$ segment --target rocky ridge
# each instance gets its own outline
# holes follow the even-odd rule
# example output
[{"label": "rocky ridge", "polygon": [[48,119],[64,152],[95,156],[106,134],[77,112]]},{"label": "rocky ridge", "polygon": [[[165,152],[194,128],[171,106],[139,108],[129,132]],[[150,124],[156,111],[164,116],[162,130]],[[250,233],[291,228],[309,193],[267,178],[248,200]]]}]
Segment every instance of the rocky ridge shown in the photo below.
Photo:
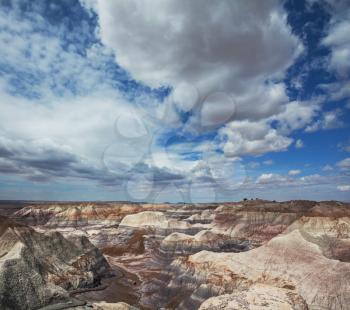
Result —
[{"label": "rocky ridge", "polygon": [[[35,229],[46,234],[58,231],[68,238],[86,238],[99,249],[113,268],[123,268],[125,276],[115,289],[130,291],[138,298],[122,298],[118,301],[130,302],[141,309],[265,309],[349,309],[350,255],[350,205],[333,201],[320,202],[304,201],[275,202],[260,200],[233,203],[169,205],[106,204],[87,206],[76,204],[61,206],[59,212],[52,214],[53,206],[25,208],[15,213],[15,218],[22,222],[31,221]],[[94,301],[98,293],[83,295],[90,301]],[[115,300],[101,292],[107,303],[115,303]]]},{"label": "rocky ridge", "polygon": [[81,288],[92,287],[98,285],[101,277],[109,275],[111,271],[107,262],[96,247],[91,244],[87,238],[74,236],[69,240],[65,238],[58,232],[38,233],[34,229],[16,223],[4,217],[0,217],[0,309],[35,309],[56,302],[66,302],[70,300],[68,291]]}]

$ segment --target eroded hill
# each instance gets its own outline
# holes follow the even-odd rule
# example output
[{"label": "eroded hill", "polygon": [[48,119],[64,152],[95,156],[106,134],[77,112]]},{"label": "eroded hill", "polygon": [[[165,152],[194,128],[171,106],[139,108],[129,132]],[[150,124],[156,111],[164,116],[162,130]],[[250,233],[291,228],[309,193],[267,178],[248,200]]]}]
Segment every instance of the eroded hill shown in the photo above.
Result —
[{"label": "eroded hill", "polygon": [[[10,292],[9,273],[20,282],[25,273],[27,279],[37,279],[38,284],[33,285],[35,294],[18,295],[18,300],[24,300],[30,309],[34,309],[45,300],[52,303],[69,298],[69,290],[81,287],[94,287],[100,280],[103,289],[83,292],[73,296],[78,300],[88,302],[94,307],[110,307],[103,303],[107,303],[125,302],[142,309],[350,309],[350,205],[344,203],[303,201],[275,202],[256,200],[237,203],[176,205],[166,204],[91,203],[51,204],[27,206],[11,215],[20,225],[1,217],[0,240],[0,264],[14,259],[19,261],[21,268],[13,267],[0,274],[3,279],[0,289]],[[116,277],[104,277],[110,266],[115,271]],[[29,270],[28,266],[37,266]]]}]

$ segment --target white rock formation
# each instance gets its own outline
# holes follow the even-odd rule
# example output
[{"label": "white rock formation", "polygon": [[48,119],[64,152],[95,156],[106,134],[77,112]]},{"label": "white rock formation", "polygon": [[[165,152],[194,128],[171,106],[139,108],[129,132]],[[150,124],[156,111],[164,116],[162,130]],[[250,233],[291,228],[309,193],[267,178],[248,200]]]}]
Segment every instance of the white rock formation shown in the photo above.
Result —
[{"label": "white rock formation", "polygon": [[162,229],[186,229],[192,226],[188,223],[183,221],[173,220],[168,220],[164,213],[155,211],[146,211],[138,213],[129,215],[124,217],[119,226],[140,227],[152,227]]},{"label": "white rock formation", "polygon": [[220,296],[210,298],[200,305],[199,310],[273,310],[307,310],[308,308],[304,300],[296,293],[292,290],[263,285],[255,285],[244,291],[238,291],[238,290],[231,294],[220,295]]},{"label": "white rock formation", "polygon": [[238,287],[245,288],[255,283],[270,285],[275,287],[292,289],[302,296],[309,306],[319,309],[345,309],[350,303],[350,264],[326,258],[319,246],[305,239],[299,230],[295,230],[289,233],[275,237],[265,245],[247,252],[235,253],[217,253],[206,251],[202,251],[189,257],[186,268],[191,265],[194,270],[196,277],[205,278],[208,283],[215,283],[216,285],[234,288]]}]

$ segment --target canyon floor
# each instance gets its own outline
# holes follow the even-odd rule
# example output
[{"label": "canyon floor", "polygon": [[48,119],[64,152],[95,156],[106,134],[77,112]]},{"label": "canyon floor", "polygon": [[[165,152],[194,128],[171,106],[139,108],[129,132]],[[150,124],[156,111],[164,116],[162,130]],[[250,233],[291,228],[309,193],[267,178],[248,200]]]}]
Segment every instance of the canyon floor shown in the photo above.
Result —
[{"label": "canyon floor", "polygon": [[276,202],[261,200],[250,200],[234,203],[194,204],[140,204],[124,202],[0,202],[0,309],[8,310],[43,309],[47,310],[62,309],[207,309],[350,309],[350,204],[333,201],[316,202],[312,201],[299,201]]}]

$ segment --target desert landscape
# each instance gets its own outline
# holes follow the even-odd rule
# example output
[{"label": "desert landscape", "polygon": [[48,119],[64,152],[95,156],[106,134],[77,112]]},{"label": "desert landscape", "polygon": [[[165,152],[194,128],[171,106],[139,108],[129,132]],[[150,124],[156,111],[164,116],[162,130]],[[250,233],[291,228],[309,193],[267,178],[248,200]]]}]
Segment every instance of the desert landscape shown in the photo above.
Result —
[{"label": "desert landscape", "polygon": [[0,0],[0,310],[350,310],[350,0]]},{"label": "desert landscape", "polygon": [[19,206],[2,203],[0,235],[0,309],[8,309],[214,309],[350,309],[350,204],[333,201],[316,202],[312,201],[298,201],[274,202],[257,199],[231,203],[195,204],[141,204],[122,202],[23,203]]}]

